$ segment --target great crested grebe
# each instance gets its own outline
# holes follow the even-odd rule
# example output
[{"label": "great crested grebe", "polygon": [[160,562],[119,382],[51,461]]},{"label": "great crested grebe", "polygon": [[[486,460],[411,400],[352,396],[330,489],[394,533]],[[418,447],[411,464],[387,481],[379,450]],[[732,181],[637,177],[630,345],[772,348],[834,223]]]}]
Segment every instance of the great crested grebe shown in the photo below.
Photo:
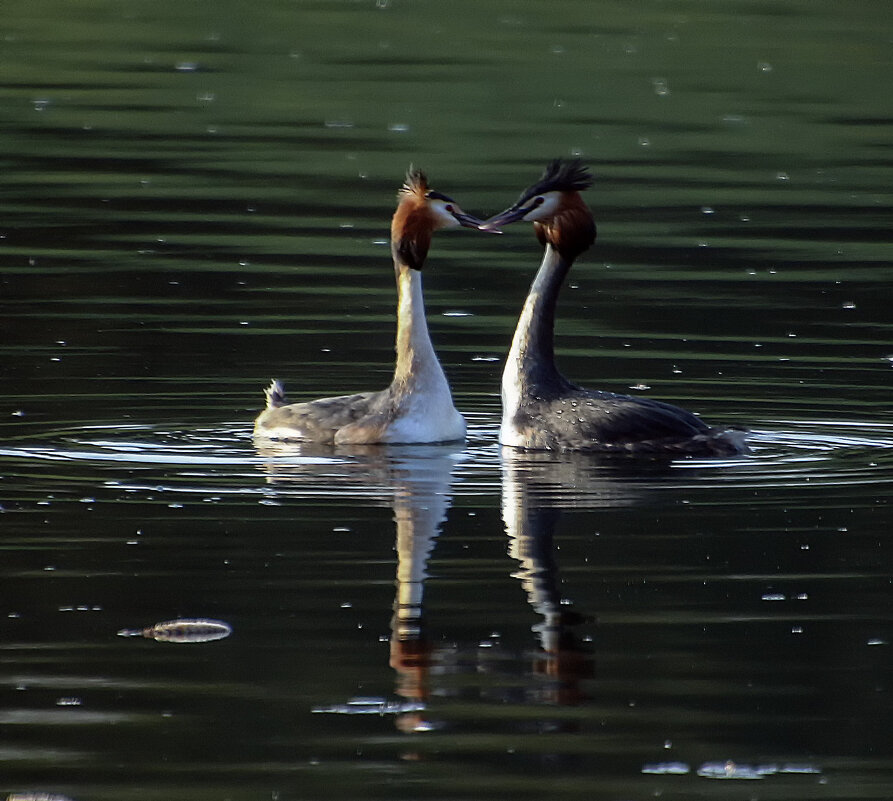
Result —
[{"label": "great crested grebe", "polygon": [[591,186],[593,180],[587,168],[578,160],[554,160],[549,163],[539,181],[523,192],[516,204],[487,220],[482,227],[491,231],[518,220],[532,221],[539,242],[545,246],[543,261],[533,281],[518,322],[502,378],[502,414],[500,444],[533,450],[552,450],[681,455],[731,455],[747,452],[743,431],[714,429],[690,412],[659,401],[579,387],[560,374],[554,363],[554,327],[556,302],[565,277],[575,259],[595,242],[596,228],[591,212],[578,192]]},{"label": "great crested grebe", "polygon": [[431,443],[461,440],[466,432],[465,420],[454,406],[449,386],[430,339],[425,315],[421,273],[434,231],[461,226],[478,229],[482,221],[466,213],[449,197],[429,189],[426,176],[421,170],[411,168],[398,195],[398,204],[391,224],[391,244],[398,289],[396,364],[391,384],[385,390],[324,398],[301,403],[288,403],[282,382],[274,380],[266,391],[267,407],[255,420],[254,437],[266,440],[301,441],[335,444]]}]

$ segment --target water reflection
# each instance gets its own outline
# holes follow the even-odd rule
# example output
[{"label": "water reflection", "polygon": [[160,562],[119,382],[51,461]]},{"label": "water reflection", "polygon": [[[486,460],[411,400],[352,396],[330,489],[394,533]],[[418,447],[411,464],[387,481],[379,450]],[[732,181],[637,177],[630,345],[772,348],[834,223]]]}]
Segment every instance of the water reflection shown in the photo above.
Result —
[{"label": "water reflection", "polygon": [[[425,623],[423,601],[428,562],[451,504],[451,485],[453,470],[462,448],[454,446],[420,446],[402,447],[355,446],[338,450],[351,457],[349,474],[353,483],[366,488],[373,486],[390,496],[394,514],[397,561],[393,614],[390,621],[389,664],[396,674],[395,692],[402,700],[396,703],[374,698],[352,699],[345,704],[317,708],[313,711],[347,714],[395,714],[397,729],[408,732],[431,728],[425,714],[429,696],[432,647]],[[318,471],[305,465],[283,465],[277,460],[284,456],[304,456],[318,453],[323,445],[258,445],[259,455],[273,458],[266,466],[271,484],[293,487],[307,480],[316,481]]]},{"label": "water reflection", "polygon": [[404,731],[416,731],[429,727],[422,712],[430,694],[429,680],[432,661],[432,648],[425,624],[423,610],[424,583],[427,576],[427,563],[450,504],[449,486],[452,461],[440,458],[433,461],[409,460],[401,466],[406,470],[394,494],[394,518],[396,525],[396,547],[398,559],[394,611],[391,621],[390,656],[389,663],[397,675],[395,692],[415,708],[397,717],[397,726]]},{"label": "water reflection", "polygon": [[[581,682],[593,675],[592,652],[577,632],[576,626],[590,618],[579,611],[562,594],[554,540],[555,526],[560,510],[540,496],[545,483],[553,488],[564,476],[554,476],[553,469],[561,465],[577,475],[575,468],[588,465],[584,459],[558,460],[551,454],[527,454],[508,448],[502,448],[502,515],[509,541],[507,553],[521,565],[514,576],[520,579],[529,604],[541,619],[532,629],[537,636],[538,650],[533,660],[533,674],[548,679],[550,683],[539,699],[545,703],[576,704],[587,698]],[[627,504],[632,499],[620,487],[611,487],[610,480],[593,478],[591,483],[599,485],[597,490],[606,503]]]}]

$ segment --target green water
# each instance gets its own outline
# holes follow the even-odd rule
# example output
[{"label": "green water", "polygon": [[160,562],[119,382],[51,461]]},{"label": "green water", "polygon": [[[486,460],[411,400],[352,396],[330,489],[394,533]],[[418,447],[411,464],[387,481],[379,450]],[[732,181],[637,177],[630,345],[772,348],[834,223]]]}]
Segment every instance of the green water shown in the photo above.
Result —
[{"label": "green water", "polygon": [[[0,794],[37,799],[536,799],[889,799],[893,793],[890,726],[890,487],[893,482],[890,151],[893,14],[885,2],[433,2],[410,0],[237,3],[37,2],[6,2],[0,23],[0,744]],[[424,278],[430,329],[470,437],[455,448],[257,453],[249,433],[271,375],[284,379],[294,400],[386,386],[392,370],[395,296],[387,237],[397,189],[412,162],[469,211],[486,216],[509,205],[553,157],[574,155],[590,164],[599,241],[574,267],[560,301],[557,348],[562,371],[585,385],[677,402],[711,421],[751,427],[753,456],[739,461],[656,466],[498,452],[500,366],[540,251],[526,225],[494,238],[462,230],[435,238]],[[176,618],[224,619],[234,630],[225,640],[184,645],[115,635]]]}]

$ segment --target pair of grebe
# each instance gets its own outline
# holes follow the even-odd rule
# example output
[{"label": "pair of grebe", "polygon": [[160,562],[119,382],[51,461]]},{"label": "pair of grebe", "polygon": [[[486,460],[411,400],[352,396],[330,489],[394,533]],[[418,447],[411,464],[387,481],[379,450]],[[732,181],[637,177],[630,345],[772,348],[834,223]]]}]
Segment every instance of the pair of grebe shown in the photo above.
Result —
[{"label": "pair of grebe", "polygon": [[391,228],[391,246],[398,287],[398,317],[395,370],[390,386],[382,391],[326,398],[302,403],[288,404],[281,382],[275,380],[266,391],[267,407],[255,421],[256,438],[341,444],[432,443],[462,440],[466,423],[453,404],[450,389],[431,342],[425,317],[421,274],[434,230],[462,227],[499,233],[502,226],[518,221],[531,221],[545,252],[519,318],[502,378],[502,417],[499,442],[503,445],[532,450],[583,451],[638,454],[731,455],[745,452],[744,431],[713,429],[692,413],[659,401],[579,387],[564,377],[554,365],[554,313],[561,286],[575,259],[592,245],[597,235],[593,217],[579,193],[593,184],[591,174],[579,160],[553,160],[538,181],[522,193],[515,204],[484,222],[464,212],[451,198],[430,189],[423,172],[411,169],[400,192]]}]

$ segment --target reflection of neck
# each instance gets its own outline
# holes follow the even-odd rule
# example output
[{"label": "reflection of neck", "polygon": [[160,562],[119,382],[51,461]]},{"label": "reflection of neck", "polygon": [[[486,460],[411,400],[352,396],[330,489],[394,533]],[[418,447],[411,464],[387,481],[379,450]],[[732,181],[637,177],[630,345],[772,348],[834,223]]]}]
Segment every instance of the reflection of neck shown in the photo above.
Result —
[{"label": "reflection of neck", "polygon": [[414,385],[446,380],[435,353],[430,337],[427,324],[423,297],[421,272],[398,262],[395,265],[397,275],[398,297],[396,351],[396,363],[393,384],[407,391]]},{"label": "reflection of neck", "polygon": [[450,460],[433,460],[429,462],[406,463],[406,468],[412,471],[411,477],[395,487],[394,506],[394,518],[396,525],[396,549],[398,557],[394,611],[391,621],[390,664],[397,674],[397,693],[407,698],[424,700],[428,694],[428,670],[430,663],[430,644],[425,634],[423,618],[423,601],[424,583],[427,576],[426,565],[434,547],[439,528],[446,516],[450,503],[448,492],[451,464]]},{"label": "reflection of neck", "polygon": [[561,286],[573,261],[564,259],[551,244],[547,244],[542,263],[531,286],[518,322],[504,371],[503,385],[515,386],[532,391],[564,382],[554,364],[554,331],[555,309]]},{"label": "reflection of neck", "polygon": [[[559,512],[555,509],[544,507],[529,507],[524,490],[519,486],[506,487],[504,483],[502,505],[503,519],[509,539],[508,553],[510,557],[518,561],[520,569],[513,575],[521,580],[529,602],[536,611],[545,616],[557,613],[560,605],[560,592],[558,587],[557,572],[553,549],[553,535]],[[511,475],[506,482],[519,480]]]},{"label": "reflection of neck", "polygon": [[433,549],[439,526],[445,517],[449,499],[445,494],[438,497],[433,493],[420,493],[415,498],[412,489],[406,490],[401,488],[397,491],[394,504],[394,516],[397,531],[396,546],[398,557],[395,606],[395,633],[402,637],[413,636],[413,630],[417,631],[422,611],[422,602],[427,561]]}]

